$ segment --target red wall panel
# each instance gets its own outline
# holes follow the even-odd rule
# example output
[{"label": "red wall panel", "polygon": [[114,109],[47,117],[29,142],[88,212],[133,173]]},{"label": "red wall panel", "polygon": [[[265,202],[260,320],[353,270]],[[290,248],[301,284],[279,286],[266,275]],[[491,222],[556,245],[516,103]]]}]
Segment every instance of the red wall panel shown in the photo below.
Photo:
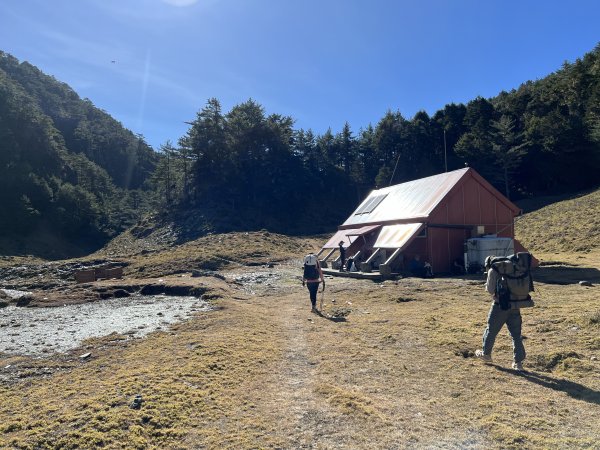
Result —
[{"label": "red wall panel", "polygon": [[463,203],[462,188],[455,193],[455,194],[451,196],[445,201],[447,209],[448,223],[453,224],[464,224],[464,212]]},{"label": "red wall panel", "polygon": [[[441,202],[431,214],[428,221],[431,224],[466,225],[485,225],[485,234],[497,233],[503,237],[513,237],[513,218],[511,209],[498,199],[495,194],[488,190],[476,179],[471,177],[466,180]],[[458,258],[463,258],[464,246],[464,241],[471,237],[471,229],[437,228],[428,228],[428,241],[429,253],[434,272],[450,272],[452,262]]]},{"label": "red wall panel", "polygon": [[449,230],[440,228],[428,228],[428,240],[430,255],[430,261],[433,267],[434,272],[444,272],[448,271],[447,262],[449,257],[448,248]]},{"label": "red wall panel", "polygon": [[480,186],[479,189],[480,203],[482,225],[496,225],[496,198],[488,191],[484,187]]},{"label": "red wall panel", "polygon": [[463,188],[465,203],[465,222],[469,224],[480,224],[482,223],[479,205],[479,183],[471,178],[463,184]]},{"label": "red wall panel", "polygon": [[447,223],[447,211],[445,207],[445,203],[442,203],[436,208],[430,216],[428,222],[430,223],[439,224],[443,223],[443,224]]}]

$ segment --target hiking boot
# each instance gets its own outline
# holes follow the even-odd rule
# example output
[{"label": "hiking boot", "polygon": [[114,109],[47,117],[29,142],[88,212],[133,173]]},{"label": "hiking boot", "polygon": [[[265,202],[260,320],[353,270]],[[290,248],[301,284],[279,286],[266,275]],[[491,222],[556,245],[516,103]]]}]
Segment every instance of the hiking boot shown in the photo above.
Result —
[{"label": "hiking boot", "polygon": [[524,369],[522,363],[523,362],[513,362],[512,365],[513,370],[520,372],[525,370]]},{"label": "hiking boot", "polygon": [[492,362],[492,358],[491,355],[487,355],[481,350],[476,350],[475,355],[476,357],[481,359],[486,362]]}]

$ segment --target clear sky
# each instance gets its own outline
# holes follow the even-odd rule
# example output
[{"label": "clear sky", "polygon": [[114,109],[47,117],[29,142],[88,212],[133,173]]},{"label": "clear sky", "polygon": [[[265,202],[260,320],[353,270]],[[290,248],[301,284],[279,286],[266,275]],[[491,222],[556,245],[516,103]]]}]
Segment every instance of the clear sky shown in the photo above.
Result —
[{"label": "clear sky", "polygon": [[135,132],[143,134],[155,149],[168,139],[175,143],[210,97],[219,98],[225,111],[251,97],[264,106],[267,113],[290,115],[296,120],[296,128],[311,128],[320,134],[330,127],[337,133],[347,120],[355,133],[370,123],[376,124],[388,109],[399,111],[409,119],[420,109],[432,114],[449,102],[467,102],[477,96],[490,97],[519,86],[523,81],[541,78],[594,48],[600,41],[600,1],[456,0],[137,0],[0,0],[0,49],[30,63],[74,88],[81,97],[87,98]]}]

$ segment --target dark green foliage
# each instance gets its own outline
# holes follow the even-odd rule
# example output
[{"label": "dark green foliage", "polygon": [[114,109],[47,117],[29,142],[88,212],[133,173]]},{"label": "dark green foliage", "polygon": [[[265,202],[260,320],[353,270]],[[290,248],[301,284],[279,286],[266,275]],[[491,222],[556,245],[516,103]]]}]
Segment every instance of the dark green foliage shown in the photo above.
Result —
[{"label": "dark green foliage", "polygon": [[[600,53],[598,49],[573,64],[565,64],[561,70],[540,81],[526,83],[510,93],[504,92],[492,99],[477,98],[464,105],[451,104],[431,116],[421,110],[409,121],[398,112],[388,111],[377,124],[353,133],[348,122],[337,135],[330,128],[322,136],[315,136],[311,130],[293,130],[293,119],[275,114],[267,116],[261,106],[252,100],[236,106],[224,115],[217,99],[210,99],[191,124],[187,134],[179,140],[180,148],[164,151],[173,157],[169,179],[184,180],[171,183],[173,189],[159,188],[166,202],[217,208],[224,216],[232,218],[232,228],[268,227],[285,231],[313,231],[337,225],[371,189],[403,182],[470,165],[475,168],[502,192],[512,198],[535,194],[574,191],[597,184],[600,165]],[[159,164],[158,186],[165,186],[165,162]]]},{"label": "dark green foliage", "polygon": [[105,112],[97,108],[87,99],[82,100],[69,86],[56,80],[52,77],[45,75],[34,66],[26,62],[21,63],[10,55],[0,52],[0,68],[8,78],[21,87],[43,115],[50,119],[53,126],[60,134],[69,152],[82,153],[90,160],[106,170],[118,187],[135,189],[141,186],[154,168],[157,159],[156,155],[140,136],[136,136]]},{"label": "dark green foliage", "polygon": [[[36,251],[27,247],[28,236],[44,233],[63,237],[90,248],[101,245],[112,235],[135,221],[152,196],[139,190],[153,171],[158,156],[140,138],[133,135],[107,114],[94,107],[89,100],[82,100],[66,85],[44,74],[27,62],[21,63],[10,55],[0,52],[0,205],[4,211],[0,218],[0,233],[6,238],[14,237],[23,242],[17,246],[25,251]],[[139,197],[134,204],[126,204],[132,194]]]},{"label": "dark green foliage", "polygon": [[[308,216],[313,230],[323,229],[323,221],[318,219],[323,213],[322,206],[341,198],[344,202],[340,205],[345,212],[351,207],[345,195],[336,195],[340,191],[346,191],[349,179],[343,168],[344,163],[350,165],[352,149],[343,145],[354,145],[348,130],[347,138],[338,142],[331,134],[324,146],[345,148],[346,153],[343,159],[336,160],[342,167],[329,163],[326,154],[311,132],[293,131],[293,119],[276,114],[266,115],[262,106],[251,100],[236,106],[223,116],[218,100],[210,99],[198,115],[185,136],[180,139],[180,149],[174,153],[180,162],[177,176],[187,178],[186,186],[176,199],[184,206],[211,207],[225,217],[230,217],[231,228],[253,228],[266,227],[294,232],[302,232],[298,222],[305,223]],[[164,173],[156,179],[165,179],[165,167],[162,162],[158,168]]]},{"label": "dark green foliage", "polygon": [[292,117],[266,113],[260,104],[250,99],[225,113],[217,99],[209,99],[176,147],[167,141],[156,155],[141,136],[135,136],[88,100],[81,100],[69,87],[2,52],[0,58],[0,205],[11,213],[0,216],[0,232],[27,235],[47,226],[63,234],[100,242],[132,222],[157,199],[165,211],[198,208],[223,230],[267,228],[288,233],[325,232],[341,222],[371,189],[403,182],[470,165],[509,197],[571,192],[598,185],[600,166],[600,45],[592,52],[543,79],[488,99],[479,97],[465,104],[449,104],[432,116],[421,110],[410,120],[397,111],[388,111],[377,124],[354,132],[347,122],[338,134],[330,129],[320,136],[309,130],[294,130]]},{"label": "dark green foliage", "polygon": [[600,168],[600,142],[598,138],[600,87],[600,46],[572,64],[565,63],[560,70],[539,81],[526,83],[509,93],[504,92],[490,100],[478,98],[467,104],[463,122],[464,127],[454,149],[459,157],[479,171],[503,192],[512,197],[569,192],[597,186],[600,180],[597,175]]}]

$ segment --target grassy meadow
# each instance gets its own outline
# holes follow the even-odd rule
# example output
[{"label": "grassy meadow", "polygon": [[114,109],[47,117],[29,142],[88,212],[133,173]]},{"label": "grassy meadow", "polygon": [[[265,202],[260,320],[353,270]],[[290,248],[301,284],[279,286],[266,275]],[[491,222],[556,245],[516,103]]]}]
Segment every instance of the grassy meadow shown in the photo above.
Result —
[{"label": "grassy meadow", "polygon": [[[600,281],[600,251],[593,236],[580,239],[589,246],[577,252],[579,244],[566,248],[554,235],[577,241],[585,226],[566,228],[560,220],[531,228],[545,217],[574,213],[571,200],[534,211],[517,222],[518,237],[542,262],[534,273],[536,307],[523,310],[523,333],[527,355],[524,374],[511,370],[512,346],[505,328],[497,338],[492,364],[484,364],[472,356],[479,347],[490,303],[482,276],[446,277],[430,280],[404,279],[379,283],[343,278],[328,279],[323,299],[324,316],[310,313],[308,293],[301,285],[299,256],[318,247],[321,238],[300,239],[265,232],[212,235],[175,247],[117,255],[127,238],[103,252],[128,259],[127,277],[151,278],[197,269],[217,269],[226,277],[213,301],[213,311],[199,313],[191,319],[136,341],[117,334],[85,342],[81,349],[66,354],[35,358],[0,355],[0,447],[24,449],[53,448],[162,449],[201,448],[434,448],[459,449],[600,448],[600,308],[597,285]],[[343,308],[351,311],[345,320],[331,320],[327,316]],[[143,396],[139,410],[130,407],[136,395]],[[83,351],[93,354],[89,359],[78,358]],[[592,281],[592,286],[579,285],[580,280]]]}]

